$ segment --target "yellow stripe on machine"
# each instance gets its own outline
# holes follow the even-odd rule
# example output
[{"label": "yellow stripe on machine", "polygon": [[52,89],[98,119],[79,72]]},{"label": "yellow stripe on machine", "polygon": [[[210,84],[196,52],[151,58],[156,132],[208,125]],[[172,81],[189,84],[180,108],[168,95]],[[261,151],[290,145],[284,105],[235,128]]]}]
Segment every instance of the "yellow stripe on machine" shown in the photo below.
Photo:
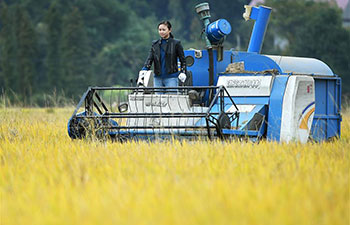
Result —
[{"label": "yellow stripe on machine", "polygon": [[313,107],[304,117],[301,122],[300,126],[299,127],[300,129],[304,129],[307,130],[308,128],[308,120],[312,113],[314,113],[315,109],[315,107]]}]

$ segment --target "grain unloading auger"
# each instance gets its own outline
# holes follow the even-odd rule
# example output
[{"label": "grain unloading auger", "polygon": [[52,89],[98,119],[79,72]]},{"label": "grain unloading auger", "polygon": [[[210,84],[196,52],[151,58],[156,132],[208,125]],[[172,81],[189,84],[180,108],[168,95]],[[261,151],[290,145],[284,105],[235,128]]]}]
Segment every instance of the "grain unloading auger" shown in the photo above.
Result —
[{"label": "grain unloading auger", "polygon": [[260,52],[271,9],[265,6],[255,7],[246,6],[246,11],[243,16],[246,20],[253,19],[255,23],[247,52],[223,50],[224,37],[231,32],[231,27],[227,20],[221,19],[211,23],[208,3],[203,3],[196,6],[196,10],[204,24],[206,50],[186,50],[187,78],[179,87],[153,88],[152,71],[142,75],[137,81],[138,87],[121,88],[107,87],[90,87],[82,97],[68,124],[68,133],[71,138],[81,138],[91,135],[102,138],[108,137],[118,140],[142,139],[151,140],[174,138],[244,139],[257,140],[264,138],[268,140],[289,142],[296,141],[304,143],[310,139],[317,141],[328,140],[340,136],[341,79],[324,63],[317,59],[309,58],[263,55]]}]

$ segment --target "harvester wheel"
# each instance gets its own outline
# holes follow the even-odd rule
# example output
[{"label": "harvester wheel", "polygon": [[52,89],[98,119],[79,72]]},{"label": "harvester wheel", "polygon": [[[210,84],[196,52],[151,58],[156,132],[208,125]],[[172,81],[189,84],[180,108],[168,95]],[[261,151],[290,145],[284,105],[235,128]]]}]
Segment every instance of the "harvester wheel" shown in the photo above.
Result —
[{"label": "harvester wheel", "polygon": [[89,125],[89,122],[82,118],[78,118],[74,117],[69,121],[68,126],[68,130],[69,136],[73,139],[81,139],[86,137],[87,129]]}]

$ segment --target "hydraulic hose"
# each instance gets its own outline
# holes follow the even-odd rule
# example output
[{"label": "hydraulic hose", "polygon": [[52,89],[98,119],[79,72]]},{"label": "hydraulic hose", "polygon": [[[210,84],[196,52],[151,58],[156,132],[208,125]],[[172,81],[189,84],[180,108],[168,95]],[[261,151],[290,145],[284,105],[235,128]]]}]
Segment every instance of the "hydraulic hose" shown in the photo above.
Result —
[{"label": "hydraulic hose", "polygon": [[[209,69],[208,67],[209,75],[209,86],[213,86],[214,84],[214,61],[213,52],[213,48],[208,48],[209,62]],[[213,94],[213,89],[210,89],[209,92],[209,105],[211,101],[212,101],[214,93]]]}]

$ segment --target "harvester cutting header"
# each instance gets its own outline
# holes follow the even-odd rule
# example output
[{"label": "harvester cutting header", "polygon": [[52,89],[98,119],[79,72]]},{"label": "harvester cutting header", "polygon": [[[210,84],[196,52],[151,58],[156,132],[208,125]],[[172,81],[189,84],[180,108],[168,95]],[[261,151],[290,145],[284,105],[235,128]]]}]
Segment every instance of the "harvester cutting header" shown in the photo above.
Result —
[{"label": "harvester cutting header", "polygon": [[255,7],[245,6],[244,20],[255,20],[255,22],[247,52],[231,50],[224,50],[225,37],[231,33],[231,24],[223,18],[211,23],[209,3],[198,4],[195,9],[204,25],[204,38],[206,49],[202,50],[189,49],[184,51],[187,66],[186,77],[178,87],[153,87],[153,76],[152,71],[140,74],[136,87],[117,88],[113,87],[89,87],[82,97],[68,123],[68,133],[71,138],[82,138],[92,135],[101,138],[110,138],[114,140],[161,140],[170,138],[191,139],[203,138],[214,139],[248,139],[255,141],[262,139],[285,142],[296,141],[304,143],[309,140],[322,141],[340,137],[341,79],[322,61],[312,58],[305,58],[260,54],[271,10],[271,8],[264,6]]}]

